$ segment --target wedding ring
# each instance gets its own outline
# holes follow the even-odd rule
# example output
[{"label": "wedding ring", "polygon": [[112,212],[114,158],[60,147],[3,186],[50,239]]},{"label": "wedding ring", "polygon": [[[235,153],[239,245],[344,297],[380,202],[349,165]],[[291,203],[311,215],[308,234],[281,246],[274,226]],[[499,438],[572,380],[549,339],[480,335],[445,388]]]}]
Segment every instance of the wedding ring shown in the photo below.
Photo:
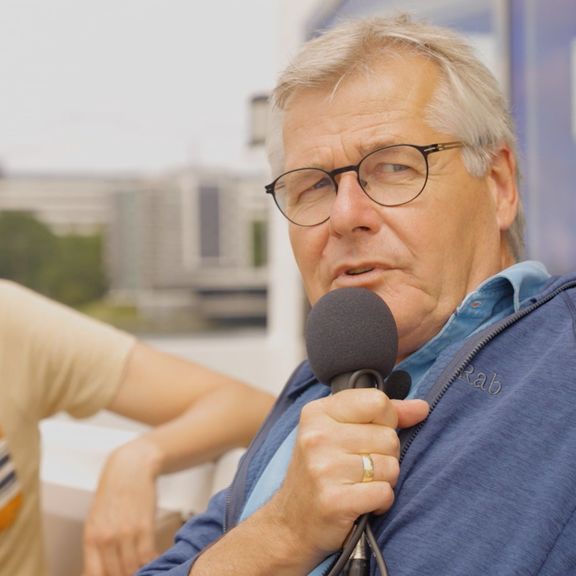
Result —
[{"label": "wedding ring", "polygon": [[374,480],[374,465],[373,460],[370,454],[361,454],[362,462],[363,469],[362,482],[370,482]]}]

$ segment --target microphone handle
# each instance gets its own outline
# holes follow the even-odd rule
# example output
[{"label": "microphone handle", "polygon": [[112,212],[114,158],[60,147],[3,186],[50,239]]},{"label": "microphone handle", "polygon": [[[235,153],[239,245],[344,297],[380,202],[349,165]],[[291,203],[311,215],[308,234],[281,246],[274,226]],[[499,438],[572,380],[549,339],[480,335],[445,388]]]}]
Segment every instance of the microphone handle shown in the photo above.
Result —
[{"label": "microphone handle", "polygon": [[[364,514],[357,521],[356,526],[349,535],[350,539],[354,538],[356,541],[353,548],[346,550],[350,546],[351,542],[344,546],[339,557],[332,566],[327,576],[335,576],[340,573],[349,576],[369,576],[368,546],[365,529],[371,514]],[[386,387],[382,376],[379,372],[369,369],[364,369],[349,373],[342,374],[333,378],[330,383],[333,394],[346,389],[355,388],[366,388],[375,387],[385,392],[392,398],[398,397],[404,398],[410,388],[410,376],[404,372],[399,373],[400,380],[398,384],[394,381],[395,372],[390,379],[390,386]],[[387,576],[387,571],[382,558],[383,570],[382,576]],[[401,381],[402,386],[398,385]]]},{"label": "microphone handle", "polygon": [[341,374],[333,378],[330,383],[332,393],[334,394],[345,389],[356,388],[368,388],[375,387],[386,393],[389,398],[394,399],[404,399],[409,394],[411,387],[411,378],[408,372],[400,370],[391,372],[385,380],[379,372],[371,369],[362,369],[354,372]]},{"label": "microphone handle", "polygon": [[333,394],[346,389],[357,388],[367,388],[376,387],[384,391],[384,385],[382,375],[373,369],[362,369],[354,372],[341,374],[333,378],[330,383],[331,390]]},{"label": "microphone handle", "polygon": [[[352,550],[346,555],[344,548],[339,559],[329,572],[329,575],[341,573],[349,576],[367,576],[369,573],[369,564],[367,554],[367,546],[366,537],[362,528],[359,537]],[[368,388],[375,387],[383,390],[384,386],[383,379],[379,372],[369,369],[362,369],[351,373],[347,373],[339,375],[332,379],[330,385],[333,394],[346,389],[357,388]],[[359,519],[363,521],[359,523],[365,525],[368,519],[368,515],[365,515]],[[347,563],[340,573],[339,567],[343,562]]]}]

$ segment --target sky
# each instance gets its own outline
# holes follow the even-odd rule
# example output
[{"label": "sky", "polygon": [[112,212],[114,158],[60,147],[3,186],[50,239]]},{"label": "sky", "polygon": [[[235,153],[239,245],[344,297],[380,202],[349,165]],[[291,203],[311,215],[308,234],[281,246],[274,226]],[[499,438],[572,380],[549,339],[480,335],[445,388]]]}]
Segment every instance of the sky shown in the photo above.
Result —
[{"label": "sky", "polygon": [[250,96],[271,90],[276,76],[277,0],[0,0],[0,164],[6,172],[111,171],[160,171],[191,163],[221,166],[241,165],[246,149],[249,103]]}]

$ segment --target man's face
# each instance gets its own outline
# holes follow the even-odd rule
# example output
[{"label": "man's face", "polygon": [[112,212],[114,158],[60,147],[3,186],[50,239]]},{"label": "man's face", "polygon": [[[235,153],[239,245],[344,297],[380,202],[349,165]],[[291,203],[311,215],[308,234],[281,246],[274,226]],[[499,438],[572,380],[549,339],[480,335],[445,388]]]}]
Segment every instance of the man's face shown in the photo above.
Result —
[{"label": "man's face", "polygon": [[[290,223],[290,240],[309,300],[313,304],[328,291],[347,286],[365,287],[379,294],[391,308],[398,325],[401,358],[417,349],[437,333],[467,293],[488,277],[513,262],[503,240],[503,232],[513,221],[516,209],[517,195],[513,179],[513,161],[507,151],[501,152],[487,176],[480,178],[470,177],[463,164],[460,150],[455,149],[429,155],[429,179],[422,194],[409,204],[395,207],[383,207],[372,201],[360,188],[354,171],[338,176],[338,193],[328,221],[315,227],[301,227]],[[390,144],[410,144],[425,145],[458,140],[455,135],[436,131],[425,123],[426,109],[439,79],[437,66],[416,54],[379,61],[376,73],[346,78],[332,97],[329,90],[302,90],[291,98],[285,114],[284,129],[285,170],[306,167],[319,167],[328,170],[356,163],[368,152]]]}]

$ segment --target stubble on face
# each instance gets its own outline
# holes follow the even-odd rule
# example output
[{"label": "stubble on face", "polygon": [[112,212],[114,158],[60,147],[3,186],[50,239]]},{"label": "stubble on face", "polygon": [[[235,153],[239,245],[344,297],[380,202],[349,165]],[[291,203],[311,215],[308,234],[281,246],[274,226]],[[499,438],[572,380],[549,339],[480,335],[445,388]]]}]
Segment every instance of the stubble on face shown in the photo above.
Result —
[{"label": "stubble on face", "polygon": [[[499,233],[483,179],[472,178],[464,168],[458,151],[452,150],[430,156],[430,177],[424,192],[408,205],[390,208],[382,207],[368,199],[357,184],[353,172],[340,176],[339,190],[331,218],[324,224],[309,229],[290,224],[290,238],[307,294],[312,304],[328,291],[345,286],[363,286],[379,294],[391,308],[399,328],[401,355],[407,355],[418,348],[437,333],[467,293],[500,268],[496,258]],[[285,115],[284,135],[287,169],[316,166],[329,170],[358,162],[367,151],[389,144],[430,144],[458,139],[453,135],[439,133],[425,123],[426,109],[440,76],[435,64],[420,56],[406,55],[378,63],[371,79],[363,76],[347,78],[334,93],[327,89],[302,91],[293,97]]]}]

